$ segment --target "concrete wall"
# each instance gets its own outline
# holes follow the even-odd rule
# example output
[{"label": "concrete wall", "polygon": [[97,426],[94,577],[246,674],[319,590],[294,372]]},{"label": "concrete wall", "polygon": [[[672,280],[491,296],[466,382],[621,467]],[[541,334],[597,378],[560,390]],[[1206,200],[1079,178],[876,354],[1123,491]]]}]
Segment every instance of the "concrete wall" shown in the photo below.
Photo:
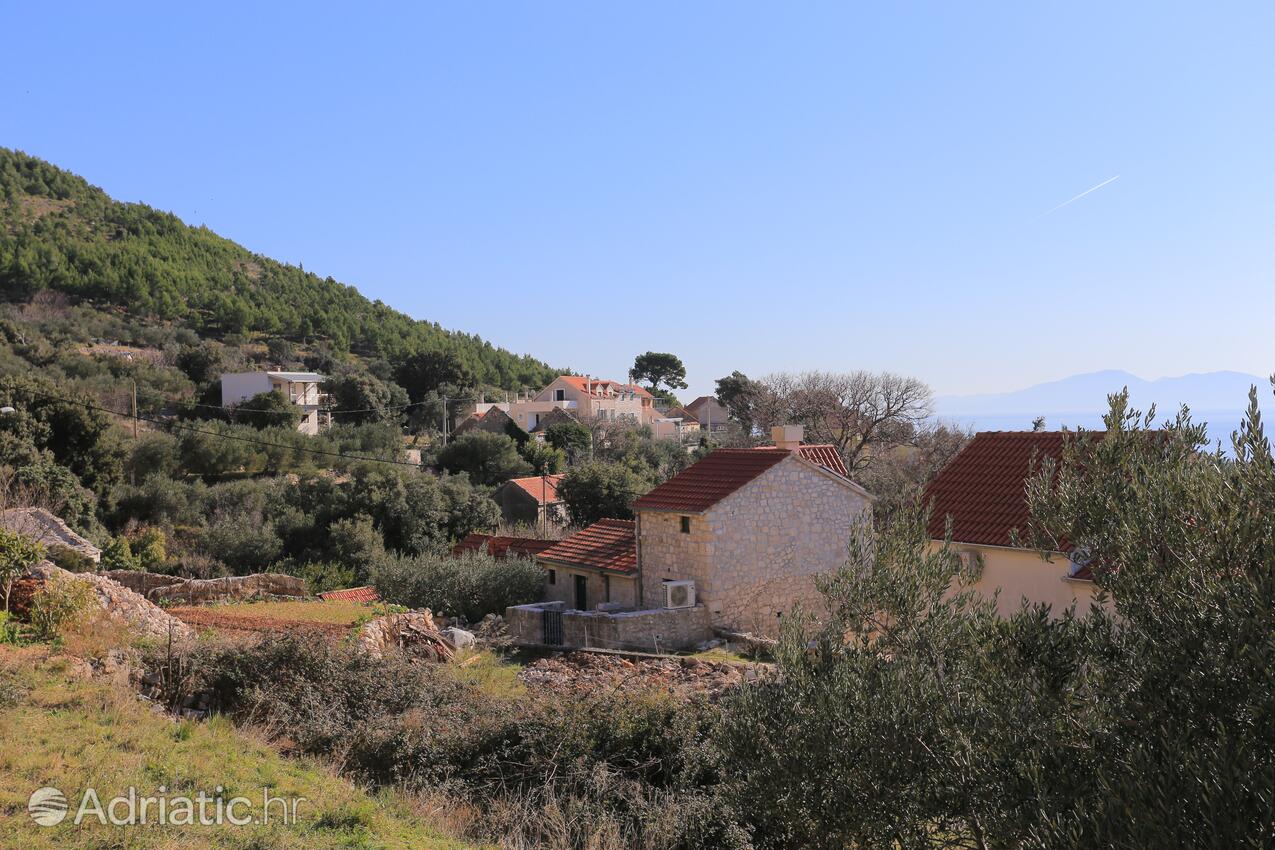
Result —
[{"label": "concrete wall", "polygon": [[[1070,564],[1065,556],[1057,555],[1047,562],[1036,551],[954,543],[954,548],[964,552],[979,553],[983,559],[983,572],[972,588],[991,599],[998,589],[997,610],[1004,617],[1020,609],[1024,597],[1032,604],[1044,603],[1050,605],[1055,616],[1059,615],[1069,606],[1076,602],[1078,615],[1087,612],[1098,589],[1093,582],[1079,581],[1068,579]],[[943,544],[936,542],[931,545],[936,548]]]},{"label": "concrete wall", "polygon": [[273,389],[269,376],[264,372],[251,372],[247,373],[229,373],[221,375],[222,406],[234,405],[259,394]]},{"label": "concrete wall", "polygon": [[681,515],[647,511],[640,512],[639,527],[644,606],[662,605],[661,583],[667,579],[694,579],[698,598],[709,610],[715,626],[767,635],[777,634],[781,617],[800,603],[806,610],[819,610],[821,599],[814,586],[814,576],[839,569],[845,562],[853,525],[869,510],[870,502],[862,493],[792,456],[779,463],[701,515],[691,515],[691,533],[681,533]]},{"label": "concrete wall", "polygon": [[[604,575],[596,571],[567,568],[541,561],[540,565],[545,571],[545,587],[544,598],[549,601],[560,601],[573,608],[575,604],[575,576],[583,576],[586,581],[587,609],[594,609],[599,605],[610,602],[631,607],[637,607],[637,584],[634,576]],[[553,571],[554,583],[550,585],[550,570]],[[609,600],[606,592],[609,583]]]},{"label": "concrete wall", "polygon": [[690,649],[713,637],[711,620],[707,609],[702,605],[681,609],[661,609],[614,613],[566,610],[558,603],[509,607],[504,617],[511,639],[519,643],[544,644],[543,613],[546,608],[563,611],[563,647],[594,647],[656,652]]}]

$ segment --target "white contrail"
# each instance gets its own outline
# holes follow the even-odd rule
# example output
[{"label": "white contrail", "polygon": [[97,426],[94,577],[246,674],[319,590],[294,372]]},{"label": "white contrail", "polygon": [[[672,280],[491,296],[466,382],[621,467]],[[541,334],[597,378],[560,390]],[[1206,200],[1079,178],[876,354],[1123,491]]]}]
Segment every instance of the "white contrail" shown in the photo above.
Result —
[{"label": "white contrail", "polygon": [[1119,174],[1106,180],[1067,200],[1046,212],[1042,215],[1048,215],[1068,205],[1093,192],[1119,179]]}]

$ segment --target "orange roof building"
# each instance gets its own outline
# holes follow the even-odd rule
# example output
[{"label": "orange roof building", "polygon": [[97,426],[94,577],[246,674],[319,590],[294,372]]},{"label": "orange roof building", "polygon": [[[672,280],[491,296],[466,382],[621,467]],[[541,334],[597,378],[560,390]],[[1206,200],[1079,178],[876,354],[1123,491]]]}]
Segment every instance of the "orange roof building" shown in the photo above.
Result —
[{"label": "orange roof building", "polygon": [[[1025,531],[1030,514],[1025,491],[1027,481],[1045,459],[1061,460],[1066,441],[1076,436],[1067,432],[979,432],[939,473],[923,494],[931,510],[928,531],[936,546],[942,545],[949,520],[951,524],[951,541],[967,559],[981,561],[981,573],[973,587],[990,598],[995,597],[1001,614],[1011,614],[1024,603],[1049,605],[1056,615],[1074,603],[1082,614],[1094,599],[1095,591],[1089,566],[1063,552],[1044,553],[1014,546],[1011,531]],[[1086,431],[1087,438],[1100,438],[1102,434]]]}]

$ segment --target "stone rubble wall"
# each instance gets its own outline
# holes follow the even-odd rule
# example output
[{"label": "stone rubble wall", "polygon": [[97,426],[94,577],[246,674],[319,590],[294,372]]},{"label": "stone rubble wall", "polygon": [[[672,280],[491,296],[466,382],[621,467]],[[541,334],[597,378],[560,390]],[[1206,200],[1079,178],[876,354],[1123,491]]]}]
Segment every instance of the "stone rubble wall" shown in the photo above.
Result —
[{"label": "stone rubble wall", "polygon": [[504,618],[511,638],[516,644],[545,645],[543,623],[545,610],[560,610],[563,615],[563,646],[573,648],[592,647],[650,652],[664,652],[690,649],[714,637],[708,609],[701,605],[691,608],[669,609],[651,609],[616,612],[568,610],[561,601],[509,607]]},{"label": "stone rubble wall", "polygon": [[145,595],[152,601],[182,604],[201,604],[219,601],[237,601],[260,597],[302,598],[308,595],[306,584],[302,578],[280,574],[263,573],[251,575],[211,579],[195,579],[183,580],[179,583],[152,587]]},{"label": "stone rubble wall", "polygon": [[56,575],[70,580],[89,583],[94,589],[98,605],[106,618],[131,628],[147,637],[163,641],[171,638],[175,640],[186,640],[195,637],[192,629],[137,593],[104,576],[91,573],[71,573],[45,561],[32,568],[26,575],[37,582],[45,583]]}]

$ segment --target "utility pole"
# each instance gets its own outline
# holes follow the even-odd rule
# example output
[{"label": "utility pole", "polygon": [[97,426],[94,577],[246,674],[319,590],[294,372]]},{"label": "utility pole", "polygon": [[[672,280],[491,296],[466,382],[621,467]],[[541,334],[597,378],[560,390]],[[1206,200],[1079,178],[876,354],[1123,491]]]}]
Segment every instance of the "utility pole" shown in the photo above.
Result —
[{"label": "utility pole", "polygon": [[542,523],[542,536],[547,540],[548,513],[547,490],[547,472],[542,470],[542,497],[541,501]]},{"label": "utility pole", "polygon": [[[137,426],[137,402],[136,381],[134,378],[131,382],[132,431],[133,439],[135,443],[138,437]],[[135,485],[135,472],[130,469],[130,486]]]}]

